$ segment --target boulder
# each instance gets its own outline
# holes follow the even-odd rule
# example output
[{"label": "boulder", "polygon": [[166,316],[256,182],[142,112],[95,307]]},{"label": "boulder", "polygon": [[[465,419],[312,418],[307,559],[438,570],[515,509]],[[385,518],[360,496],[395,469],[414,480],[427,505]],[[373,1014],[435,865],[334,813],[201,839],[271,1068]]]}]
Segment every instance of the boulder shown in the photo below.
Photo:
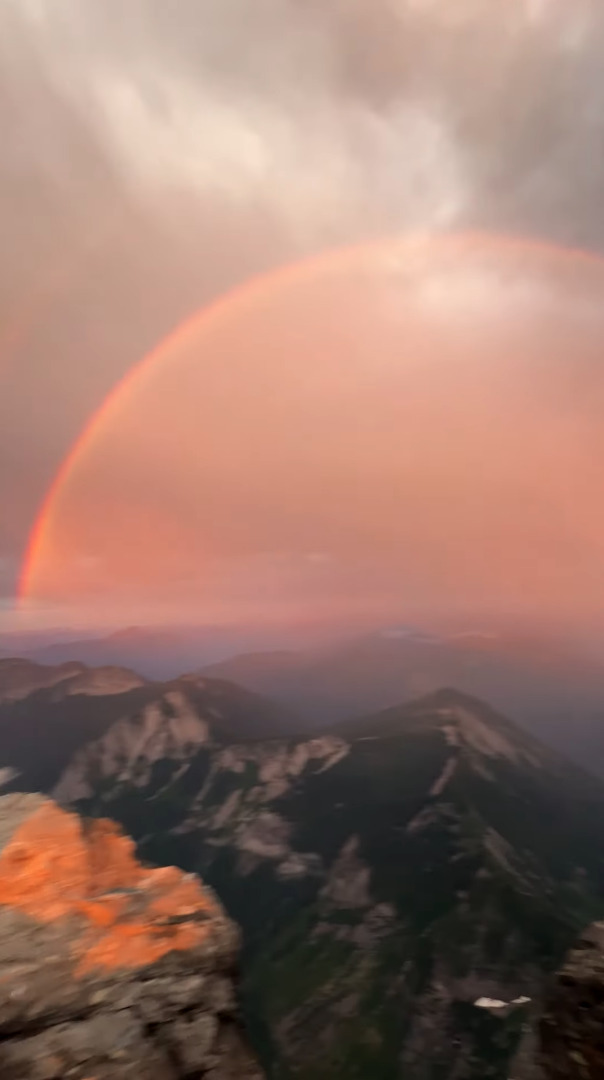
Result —
[{"label": "boulder", "polygon": [[137,861],[133,842],[107,820],[85,821],[40,796],[13,794],[0,798],[0,1075],[3,1080],[136,1080],[261,1080],[262,1075],[246,1046],[237,1010],[234,974],[240,935],[211,892],[196,878],[172,867],[153,869]]}]

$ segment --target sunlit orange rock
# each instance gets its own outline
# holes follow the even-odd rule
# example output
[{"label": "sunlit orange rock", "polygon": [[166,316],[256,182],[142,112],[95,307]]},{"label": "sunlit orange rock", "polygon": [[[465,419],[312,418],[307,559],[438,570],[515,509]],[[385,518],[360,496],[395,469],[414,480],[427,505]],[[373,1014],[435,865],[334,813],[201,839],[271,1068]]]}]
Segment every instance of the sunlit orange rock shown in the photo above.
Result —
[{"label": "sunlit orange rock", "polygon": [[261,1075],[247,1049],[239,1025],[232,973],[240,941],[237,930],[199,879],[174,868],[146,868],[136,858],[134,843],[110,821],[85,822],[39,795],[0,796],[0,1079],[9,1080],[38,1077],[53,1080],[175,1080],[206,1075],[214,1080],[261,1080]]},{"label": "sunlit orange rock", "polygon": [[[76,975],[95,967],[140,967],[153,963],[170,951],[191,949],[200,944],[208,932],[207,917],[217,910],[197,880],[173,868],[147,870],[135,859],[134,844],[112,822],[104,820],[92,822],[87,829],[79,818],[46,801],[19,827],[0,855],[0,905],[9,905],[42,922],[50,922],[68,916],[78,916],[82,923],[81,931],[73,940],[74,955],[77,960]],[[170,922],[188,916],[189,922]]]}]

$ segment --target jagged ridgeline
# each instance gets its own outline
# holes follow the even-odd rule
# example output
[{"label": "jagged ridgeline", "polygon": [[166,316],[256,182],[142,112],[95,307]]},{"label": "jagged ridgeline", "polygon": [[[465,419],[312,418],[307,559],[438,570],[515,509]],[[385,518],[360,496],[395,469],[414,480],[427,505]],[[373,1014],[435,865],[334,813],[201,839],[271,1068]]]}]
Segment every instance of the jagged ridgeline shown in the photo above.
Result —
[{"label": "jagged ridgeline", "polygon": [[[135,836],[143,858],[200,872],[244,930],[243,991],[249,1031],[270,1076],[278,1080],[507,1080],[518,1047],[539,1011],[544,981],[583,926],[604,912],[604,862],[601,843],[603,786],[475,700],[450,690],[328,731],[318,738],[292,737],[292,720],[228,683],[188,678],[164,685],[150,684],[104,699],[113,719],[77,748],[53,785],[55,797],[87,814],[113,817]],[[83,727],[90,699],[78,697]],[[62,705],[57,701],[54,722],[60,729]],[[26,710],[26,698],[4,708]]]}]

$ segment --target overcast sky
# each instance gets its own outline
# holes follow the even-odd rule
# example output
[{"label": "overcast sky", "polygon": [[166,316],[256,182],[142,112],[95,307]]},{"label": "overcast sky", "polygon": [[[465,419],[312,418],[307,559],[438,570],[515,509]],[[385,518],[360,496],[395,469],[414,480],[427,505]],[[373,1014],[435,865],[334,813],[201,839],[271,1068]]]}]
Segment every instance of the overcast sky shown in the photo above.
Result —
[{"label": "overcast sky", "polygon": [[0,595],[9,603],[29,528],[52,475],[91,414],[130,367],[182,319],[219,292],[271,266],[335,245],[417,229],[475,228],[536,235],[565,244],[604,251],[604,11],[596,0],[247,0],[0,0]]}]

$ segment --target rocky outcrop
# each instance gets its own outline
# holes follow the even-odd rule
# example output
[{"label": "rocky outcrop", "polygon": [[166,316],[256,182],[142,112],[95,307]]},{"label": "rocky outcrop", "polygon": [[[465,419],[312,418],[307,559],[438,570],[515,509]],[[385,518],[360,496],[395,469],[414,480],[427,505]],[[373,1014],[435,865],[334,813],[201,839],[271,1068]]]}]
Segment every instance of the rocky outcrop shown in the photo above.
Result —
[{"label": "rocky outcrop", "polygon": [[50,794],[61,781],[56,800],[73,802],[87,798],[106,780],[146,786],[161,780],[162,760],[187,761],[211,738],[216,745],[237,741],[280,736],[291,731],[291,718],[275,705],[237,687],[192,675],[166,683],[145,682],[127,670],[114,668],[88,669],[80,664],[64,665],[62,669],[43,668],[26,661],[0,661],[0,768],[13,770],[0,776],[4,791],[40,791]]},{"label": "rocky outcrop", "polygon": [[[152,787],[158,798],[168,795],[178,777],[188,786],[190,803],[184,833],[195,827],[203,831],[205,841],[216,847],[232,846],[238,853],[238,871],[247,876],[267,860],[273,863],[281,880],[315,876],[322,863],[317,853],[296,850],[292,842],[290,824],[270,807],[291,793],[301,783],[332,770],[348,756],[351,744],[333,734],[301,741],[276,739],[225,745],[219,719],[206,709],[207,720],[192,710],[182,692],[173,690],[132,717],[127,717],[111,727],[102,738],[83,747],[76,754],[51,794],[62,805],[87,806],[94,814],[100,809],[94,797],[100,788],[106,790],[110,798],[105,812],[115,813],[114,793],[135,788],[143,794]],[[154,768],[161,770],[160,786],[153,784]],[[134,821],[128,828],[137,830]]]},{"label": "rocky outcrop", "polygon": [[536,1062],[532,1072],[526,1071],[522,1074],[522,1080],[537,1078],[545,1080],[601,1080],[604,1076],[604,923],[596,923],[585,931],[551,984],[546,1000],[543,1015],[538,1028]]},{"label": "rocky outcrop", "polygon": [[90,784],[90,774],[94,775],[96,783],[105,778],[133,783],[142,788],[149,783],[154,765],[165,757],[175,761],[188,759],[194,750],[203,745],[209,739],[209,725],[180,690],[174,689],[166,692],[142,708],[134,717],[127,716],[117,722],[101,740],[83,747],[75,756],[53,793],[54,798],[61,803],[75,802],[89,797],[93,789]]},{"label": "rocky outcrop", "polygon": [[213,895],[196,877],[172,868],[150,869],[137,862],[133,844],[113,823],[102,820],[85,822],[38,795],[10,795],[0,798],[0,1075],[3,1080],[190,1080],[260,1080],[261,1076],[241,1037],[232,975],[239,945],[237,932]]}]

